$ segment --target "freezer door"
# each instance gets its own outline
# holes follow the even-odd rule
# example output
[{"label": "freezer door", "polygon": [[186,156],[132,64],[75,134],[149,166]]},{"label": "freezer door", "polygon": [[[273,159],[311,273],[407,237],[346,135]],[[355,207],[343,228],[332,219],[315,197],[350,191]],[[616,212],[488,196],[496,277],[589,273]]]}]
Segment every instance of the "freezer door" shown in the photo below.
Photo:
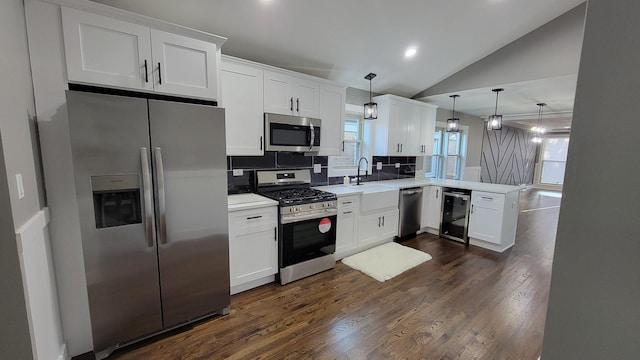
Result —
[{"label": "freezer door", "polygon": [[67,100],[70,139],[75,177],[76,192],[80,221],[94,349],[98,352],[160,330],[162,326],[157,259],[154,230],[154,211],[152,203],[152,186],[149,168],[150,163],[149,148],[147,100],[143,99],[68,91]]},{"label": "freezer door", "polygon": [[151,144],[153,151],[154,181],[156,185],[156,212],[158,227],[158,246],[164,326],[170,327],[220,310],[230,305],[228,249],[227,176],[224,109],[209,106],[149,100]]}]

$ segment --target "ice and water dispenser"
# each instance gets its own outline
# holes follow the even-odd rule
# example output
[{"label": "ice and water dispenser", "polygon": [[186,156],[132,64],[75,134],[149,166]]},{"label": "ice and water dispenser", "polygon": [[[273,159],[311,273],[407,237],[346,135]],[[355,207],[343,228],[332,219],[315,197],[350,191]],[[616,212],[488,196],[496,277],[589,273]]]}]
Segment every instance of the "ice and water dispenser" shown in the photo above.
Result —
[{"label": "ice and water dispenser", "polygon": [[91,183],[93,198],[96,228],[103,228],[140,223],[142,222],[142,211],[140,197],[140,182],[138,174],[129,174],[125,175],[117,175],[91,176]]}]

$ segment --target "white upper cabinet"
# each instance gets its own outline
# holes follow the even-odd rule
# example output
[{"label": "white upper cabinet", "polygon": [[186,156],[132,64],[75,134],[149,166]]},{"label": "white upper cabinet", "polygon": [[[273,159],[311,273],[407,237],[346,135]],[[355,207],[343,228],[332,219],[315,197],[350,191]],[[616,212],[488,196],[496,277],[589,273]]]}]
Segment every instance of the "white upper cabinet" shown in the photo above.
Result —
[{"label": "white upper cabinet", "polygon": [[384,95],[373,98],[378,104],[378,119],[365,122],[365,141],[368,145],[365,152],[369,155],[420,156],[429,155],[432,151],[436,112],[437,107],[429,104],[392,95]]},{"label": "white upper cabinet", "polygon": [[265,71],[264,90],[264,112],[309,117],[319,117],[319,82],[300,77],[296,77],[288,74],[272,71]]},{"label": "white upper cabinet", "polygon": [[149,28],[114,19],[73,9],[62,7],[63,30],[68,76],[70,81],[119,87],[137,89],[153,90],[151,47],[151,36]]},{"label": "white upper cabinet", "polygon": [[227,155],[264,155],[263,133],[264,129],[263,112],[263,70],[254,66],[249,65],[225,57],[222,61],[221,68],[221,96],[219,105],[225,108]]},{"label": "white upper cabinet", "polygon": [[68,79],[72,82],[146,91],[160,92],[165,94],[195,97],[206,99],[217,99],[218,87],[218,44],[154,29],[144,26],[70,8],[62,7],[63,30]]},{"label": "white upper cabinet", "polygon": [[346,93],[346,87],[321,83],[319,90],[319,117],[322,121],[321,130],[321,145],[319,155],[340,155],[342,150],[342,143],[344,124]]},{"label": "white upper cabinet", "polygon": [[154,79],[154,89],[159,92],[170,94],[177,94],[195,97],[217,99],[217,48],[215,44],[162,31],[151,29],[151,43]]}]

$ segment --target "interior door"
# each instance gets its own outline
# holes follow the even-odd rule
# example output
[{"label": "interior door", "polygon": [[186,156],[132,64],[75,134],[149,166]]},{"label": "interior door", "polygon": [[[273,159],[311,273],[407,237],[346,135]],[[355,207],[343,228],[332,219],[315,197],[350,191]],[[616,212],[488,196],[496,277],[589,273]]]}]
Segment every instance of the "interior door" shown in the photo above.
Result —
[{"label": "interior door", "polygon": [[152,193],[150,171],[146,188],[143,170],[145,161],[149,162],[149,148],[147,103],[146,99],[67,91],[67,106],[69,117],[69,128],[82,240],[94,349],[100,351],[160,330],[162,326],[158,269],[154,227],[153,206],[145,206],[145,189],[150,202]]},{"label": "interior door", "polygon": [[224,109],[208,106],[153,100],[149,100],[151,144],[153,151],[154,181],[156,188],[159,258],[163,314],[165,327],[171,327],[219,310],[230,304],[228,245],[227,188],[225,129]]}]

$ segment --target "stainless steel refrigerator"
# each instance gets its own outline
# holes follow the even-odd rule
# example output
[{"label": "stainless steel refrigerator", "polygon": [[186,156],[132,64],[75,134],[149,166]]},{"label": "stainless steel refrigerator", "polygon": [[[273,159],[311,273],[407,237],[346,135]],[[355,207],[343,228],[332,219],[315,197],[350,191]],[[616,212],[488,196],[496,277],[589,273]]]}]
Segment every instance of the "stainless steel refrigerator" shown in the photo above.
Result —
[{"label": "stainless steel refrigerator", "polygon": [[94,349],[99,358],[106,356],[115,348],[215,313],[228,314],[230,301],[229,282],[226,155],[224,109],[211,106],[102,94],[67,91],[68,117],[89,302]]}]

